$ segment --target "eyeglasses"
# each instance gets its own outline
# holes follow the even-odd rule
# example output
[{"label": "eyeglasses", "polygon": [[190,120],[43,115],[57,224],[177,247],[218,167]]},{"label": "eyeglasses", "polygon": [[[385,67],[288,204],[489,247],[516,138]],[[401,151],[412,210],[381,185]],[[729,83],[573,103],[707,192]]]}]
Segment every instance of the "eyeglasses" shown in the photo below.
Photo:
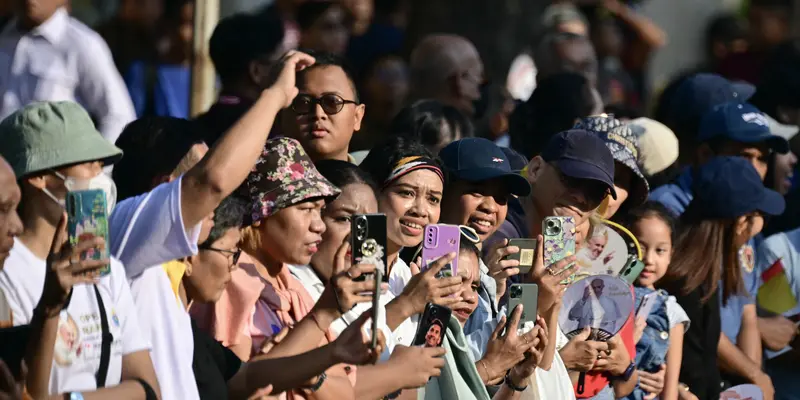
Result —
[{"label": "eyeglasses", "polygon": [[351,100],[344,100],[341,96],[334,94],[325,94],[318,98],[305,94],[296,96],[291,105],[291,110],[300,115],[312,113],[317,105],[320,105],[325,113],[329,115],[333,115],[341,112],[345,104],[359,104],[358,102]]},{"label": "eyeglasses", "polygon": [[232,265],[237,265],[242,252],[241,248],[234,251],[230,250],[220,249],[209,246],[200,246],[198,249],[211,251],[220,253],[228,257],[232,256]]}]

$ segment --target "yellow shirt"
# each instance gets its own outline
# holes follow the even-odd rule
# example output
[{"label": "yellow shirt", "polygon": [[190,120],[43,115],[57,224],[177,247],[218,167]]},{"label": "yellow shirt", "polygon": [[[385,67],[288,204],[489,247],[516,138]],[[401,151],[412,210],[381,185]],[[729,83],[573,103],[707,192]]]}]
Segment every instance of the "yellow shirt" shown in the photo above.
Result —
[{"label": "yellow shirt", "polygon": [[186,269],[186,265],[181,261],[175,260],[162,264],[163,269],[164,269],[170,281],[171,287],[176,297],[177,301],[181,302],[180,301],[179,291],[180,283],[185,273]]}]

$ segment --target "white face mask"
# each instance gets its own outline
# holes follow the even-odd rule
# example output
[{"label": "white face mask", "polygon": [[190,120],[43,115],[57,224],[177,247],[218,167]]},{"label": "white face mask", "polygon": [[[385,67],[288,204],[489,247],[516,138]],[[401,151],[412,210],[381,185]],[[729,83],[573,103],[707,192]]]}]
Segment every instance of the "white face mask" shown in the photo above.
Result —
[{"label": "white face mask", "polygon": [[[107,215],[110,215],[115,205],[117,196],[116,186],[112,178],[102,172],[93,178],[89,179],[83,179],[71,177],[66,177],[57,172],[53,171],[56,176],[64,180],[64,185],[68,192],[72,192],[86,190],[101,190],[105,193],[107,206]],[[49,197],[57,203],[63,208],[67,208],[65,200],[56,198],[46,187],[41,190]]]}]

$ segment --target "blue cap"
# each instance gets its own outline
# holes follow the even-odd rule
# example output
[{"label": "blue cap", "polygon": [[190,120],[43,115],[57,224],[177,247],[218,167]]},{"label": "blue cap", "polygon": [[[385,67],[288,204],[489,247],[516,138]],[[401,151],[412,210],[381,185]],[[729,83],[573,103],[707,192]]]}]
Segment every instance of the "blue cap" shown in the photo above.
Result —
[{"label": "blue cap", "polygon": [[614,159],[610,151],[606,146],[605,141],[596,134],[582,129],[574,129],[561,132],[552,137],[543,150],[540,155],[544,161],[555,163],[561,173],[573,178],[594,180],[604,183],[608,188],[613,198],[617,198],[614,183]]},{"label": "blue cap", "polygon": [[715,106],[730,102],[746,102],[755,92],[755,87],[745,83],[734,83],[716,74],[704,73],[699,73],[685,79],[676,89],[675,93],[671,100],[669,110],[669,119],[673,121],[682,121],[700,118]]},{"label": "blue cap", "polygon": [[773,150],[783,154],[789,152],[789,143],[785,138],[772,134],[769,122],[762,112],[752,105],[747,103],[727,103],[717,106],[703,116],[700,123],[698,140],[702,142],[715,138],[726,138],[736,142],[745,143],[767,143]]},{"label": "blue cap", "polygon": [[527,165],[528,161],[523,155],[516,151],[510,148],[506,147],[501,147],[501,149],[504,153],[509,161],[512,171],[518,172],[523,170]]},{"label": "blue cap", "polygon": [[693,202],[699,202],[701,209],[697,210],[705,216],[713,218],[735,218],[757,210],[768,215],[781,215],[785,208],[785,201],[779,193],[765,187],[760,176],[750,162],[741,157],[731,156],[721,156],[713,158],[696,171],[693,183]]},{"label": "blue cap", "polygon": [[463,138],[449,144],[440,150],[439,156],[448,172],[458,179],[473,182],[478,182],[496,179],[501,179],[506,183],[510,193],[519,196],[526,196],[530,194],[532,188],[526,178],[512,170],[511,164],[506,155],[501,148],[486,138]]}]

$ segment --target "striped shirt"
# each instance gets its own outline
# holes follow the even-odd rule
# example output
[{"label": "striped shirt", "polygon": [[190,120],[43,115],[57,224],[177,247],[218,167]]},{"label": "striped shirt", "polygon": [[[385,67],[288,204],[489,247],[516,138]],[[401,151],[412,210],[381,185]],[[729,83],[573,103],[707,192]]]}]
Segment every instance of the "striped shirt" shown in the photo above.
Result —
[{"label": "striped shirt", "polygon": [[0,120],[33,101],[74,101],[82,105],[96,121],[99,130],[108,141],[115,142],[125,125],[135,119],[135,112],[124,82],[117,71],[108,46],[98,34],[68,15],[66,9],[60,8],[46,21],[29,32],[20,31],[15,20],[10,21],[0,33],[0,105]]}]

